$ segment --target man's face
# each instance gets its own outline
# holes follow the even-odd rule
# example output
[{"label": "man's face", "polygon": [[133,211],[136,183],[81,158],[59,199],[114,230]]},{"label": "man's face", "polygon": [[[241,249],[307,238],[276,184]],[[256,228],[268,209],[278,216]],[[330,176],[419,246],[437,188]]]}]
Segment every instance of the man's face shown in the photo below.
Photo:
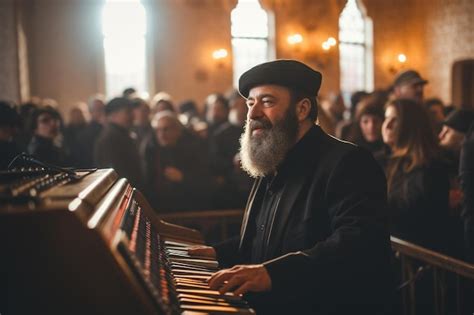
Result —
[{"label": "man's face", "polygon": [[419,103],[421,103],[423,100],[424,83],[407,83],[409,84],[405,84],[395,87],[395,94],[397,98],[406,98],[411,99]]},{"label": "man's face", "polygon": [[363,136],[366,141],[370,143],[370,142],[374,142],[380,139],[381,137],[381,127],[383,122],[382,118],[376,115],[367,114],[363,114],[360,120],[360,128]]},{"label": "man's face", "polygon": [[37,127],[35,131],[35,135],[36,134],[43,137],[51,139],[55,138],[58,134],[60,125],[59,120],[48,113],[44,113],[40,115],[39,115],[37,119]]},{"label": "man's face", "polygon": [[169,117],[163,117],[159,119],[155,127],[156,136],[158,141],[159,145],[163,147],[172,146],[176,144],[178,140],[181,135],[181,129],[176,121]]},{"label": "man's face", "polygon": [[446,149],[455,151],[459,151],[465,138],[464,134],[448,126],[444,125],[439,135],[440,146]]},{"label": "man's face", "polygon": [[299,129],[299,123],[296,114],[296,105],[291,103],[290,91],[287,88],[274,85],[263,85],[251,89],[247,101],[248,111],[245,132],[241,138],[241,150],[242,166],[251,176],[256,177],[264,176],[273,173],[284,159],[289,149],[296,143]]}]

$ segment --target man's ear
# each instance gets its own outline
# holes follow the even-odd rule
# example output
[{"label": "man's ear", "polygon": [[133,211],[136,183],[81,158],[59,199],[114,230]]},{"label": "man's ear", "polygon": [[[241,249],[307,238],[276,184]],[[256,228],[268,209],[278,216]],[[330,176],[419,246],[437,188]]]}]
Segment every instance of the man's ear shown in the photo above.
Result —
[{"label": "man's ear", "polygon": [[299,122],[303,121],[308,118],[309,115],[311,110],[311,103],[309,99],[307,98],[303,98],[302,100],[297,103],[296,110],[296,115]]}]

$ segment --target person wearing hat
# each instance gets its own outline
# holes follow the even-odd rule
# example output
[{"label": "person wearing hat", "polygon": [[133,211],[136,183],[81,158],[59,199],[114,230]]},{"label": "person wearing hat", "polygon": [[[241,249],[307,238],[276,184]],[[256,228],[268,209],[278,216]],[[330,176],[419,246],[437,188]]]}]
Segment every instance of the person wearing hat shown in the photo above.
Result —
[{"label": "person wearing hat", "polygon": [[442,129],[439,135],[439,144],[442,149],[443,157],[447,166],[450,178],[451,185],[450,194],[450,209],[457,209],[461,206],[462,196],[458,175],[461,149],[465,140],[468,131],[471,124],[474,120],[474,111],[466,109],[455,109],[444,120]]},{"label": "person wearing hat", "polygon": [[422,78],[418,72],[414,70],[407,70],[398,74],[393,83],[392,88],[393,95],[397,98],[406,98],[411,99],[421,104],[423,101],[424,86],[429,82],[427,80]]},{"label": "person wearing hat", "polygon": [[462,208],[461,216],[463,221],[464,231],[464,239],[465,259],[471,263],[474,263],[474,121],[472,121],[461,149],[460,158],[459,176],[460,180],[460,185],[463,193]]},{"label": "person wearing hat", "polygon": [[456,151],[460,151],[463,142],[471,124],[474,120],[474,111],[466,109],[456,109],[447,116],[443,123],[443,127],[439,135],[440,146],[446,149]]},{"label": "person wearing hat", "polygon": [[59,112],[51,106],[43,106],[37,108],[32,112],[31,123],[31,130],[33,135],[28,144],[27,148],[27,152],[41,161],[58,166],[70,166],[66,153],[63,147],[55,143],[55,140],[60,134],[61,117]]},{"label": "person wearing hat", "polygon": [[212,275],[208,282],[211,289],[244,295],[259,314],[375,314],[381,311],[389,288],[389,267],[390,247],[386,216],[386,186],[383,172],[369,152],[352,144],[340,141],[326,134],[315,122],[317,118],[316,97],[321,84],[322,74],[300,62],[291,60],[278,60],[254,66],[239,78],[239,92],[246,98],[249,110],[240,150],[243,169],[256,179],[248,200],[239,237],[212,247],[200,246],[188,248],[190,255],[204,255],[216,257],[222,267],[230,267]]},{"label": "person wearing hat", "polygon": [[139,154],[137,145],[130,135],[130,130],[133,123],[133,103],[129,99],[122,97],[118,97],[113,99],[106,104],[105,109],[107,123],[96,141],[94,149],[94,160],[97,167],[106,168],[112,168],[117,172],[119,176],[127,178],[132,185],[136,187],[142,188],[141,167]]}]

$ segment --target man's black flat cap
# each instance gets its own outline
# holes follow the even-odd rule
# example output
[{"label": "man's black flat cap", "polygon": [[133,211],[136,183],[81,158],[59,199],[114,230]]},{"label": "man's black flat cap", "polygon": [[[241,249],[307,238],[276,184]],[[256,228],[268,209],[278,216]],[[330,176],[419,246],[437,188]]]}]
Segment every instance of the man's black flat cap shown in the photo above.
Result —
[{"label": "man's black flat cap", "polygon": [[298,90],[310,96],[317,96],[319,90],[321,85],[322,77],[321,73],[298,61],[292,60],[277,60],[258,65],[254,67],[242,74],[239,80],[239,92],[243,97],[248,98],[250,90],[254,87],[261,85],[272,84],[286,87]]}]

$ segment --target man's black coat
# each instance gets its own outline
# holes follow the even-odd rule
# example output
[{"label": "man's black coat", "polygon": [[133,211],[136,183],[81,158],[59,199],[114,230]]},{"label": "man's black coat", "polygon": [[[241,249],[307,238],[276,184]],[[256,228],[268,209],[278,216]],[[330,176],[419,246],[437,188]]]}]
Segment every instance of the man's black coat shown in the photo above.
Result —
[{"label": "man's black coat", "polygon": [[[264,263],[272,280],[272,290],[267,293],[254,294],[247,296],[259,314],[377,314],[382,308],[390,291],[390,247],[386,213],[386,181],[382,171],[369,152],[352,144],[340,141],[324,133],[319,126],[314,126],[307,133],[289,152],[283,164],[290,172],[285,172],[286,182],[272,226],[267,245],[267,255]],[[258,202],[254,203],[265,191],[265,185],[260,185],[262,179],[257,179],[249,197],[242,225],[240,238],[228,241],[216,246],[218,260],[224,266],[249,263],[252,241],[250,228]]]}]

